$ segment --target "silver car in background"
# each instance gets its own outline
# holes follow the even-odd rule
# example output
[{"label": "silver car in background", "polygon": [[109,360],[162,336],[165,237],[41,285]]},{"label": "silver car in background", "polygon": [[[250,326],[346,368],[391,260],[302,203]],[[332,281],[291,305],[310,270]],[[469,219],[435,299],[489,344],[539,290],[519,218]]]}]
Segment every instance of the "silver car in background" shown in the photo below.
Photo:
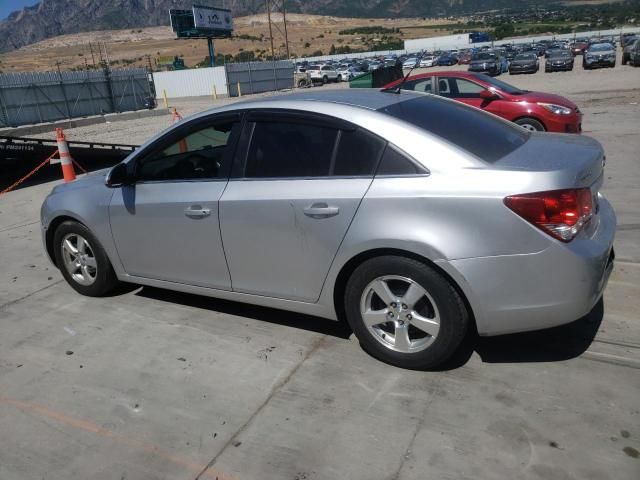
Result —
[{"label": "silver car in background", "polygon": [[471,328],[484,336],[540,329],[570,322],[588,313],[601,296],[613,265],[614,211],[600,192],[603,180],[604,156],[601,146],[589,137],[529,132],[516,125],[457,102],[425,94],[361,89],[318,93],[310,92],[233,104],[193,116],[152,139],[105,175],[94,174],[54,188],[41,207],[42,232],[47,253],[72,287],[85,296],[106,295],[121,281],[251,303],[334,319],[346,318],[363,347],[378,359],[404,368],[429,369],[449,359]]}]

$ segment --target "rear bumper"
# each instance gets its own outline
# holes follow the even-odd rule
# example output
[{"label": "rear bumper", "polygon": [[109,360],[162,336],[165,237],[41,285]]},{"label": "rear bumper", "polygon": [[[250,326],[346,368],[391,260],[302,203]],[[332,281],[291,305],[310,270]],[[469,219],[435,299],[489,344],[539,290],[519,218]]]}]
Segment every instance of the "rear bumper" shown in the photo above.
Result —
[{"label": "rear bumper", "polygon": [[613,243],[616,226],[615,212],[605,198],[601,198],[599,216],[575,240],[567,244],[551,239],[549,247],[540,252],[523,255],[512,255],[463,259],[450,261],[448,265],[452,270],[443,266],[461,285],[475,314],[479,335],[496,335],[544,329],[572,322],[587,314],[601,297],[613,267]]}]

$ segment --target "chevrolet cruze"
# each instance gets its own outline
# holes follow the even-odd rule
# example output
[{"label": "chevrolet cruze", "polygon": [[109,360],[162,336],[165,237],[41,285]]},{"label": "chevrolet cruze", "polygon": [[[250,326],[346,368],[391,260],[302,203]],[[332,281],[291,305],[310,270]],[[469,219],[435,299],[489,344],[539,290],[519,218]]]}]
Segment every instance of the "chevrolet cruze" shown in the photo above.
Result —
[{"label": "chevrolet cruze", "polygon": [[603,180],[604,156],[601,146],[589,137],[536,133],[455,101],[419,93],[347,90],[284,96],[233,104],[190,117],[146,143],[110,171],[56,186],[43,203],[41,214],[44,245],[51,259],[75,291],[88,296],[105,295],[122,281],[261,305],[334,319],[346,318],[362,346],[375,357],[400,367],[422,369],[437,366],[452,355],[470,329],[486,336],[546,328],[570,322],[588,313],[600,298],[613,265],[614,211],[600,192]]}]

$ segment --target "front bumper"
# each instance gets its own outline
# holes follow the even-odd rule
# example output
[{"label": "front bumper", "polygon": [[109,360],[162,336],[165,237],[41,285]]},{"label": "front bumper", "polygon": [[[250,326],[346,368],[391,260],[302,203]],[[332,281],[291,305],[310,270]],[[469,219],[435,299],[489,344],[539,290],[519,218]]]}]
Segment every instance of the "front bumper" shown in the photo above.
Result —
[{"label": "front bumper", "polygon": [[559,65],[549,64],[545,65],[545,70],[548,71],[569,71],[573,70],[573,65],[574,64],[571,63],[567,64],[557,64]]},{"label": "front bumper", "polygon": [[615,59],[603,59],[605,58],[597,59],[592,59],[590,60],[585,58],[584,62],[584,65],[590,68],[599,67],[611,67],[615,65]]},{"label": "front bumper", "polygon": [[572,322],[588,314],[602,296],[613,267],[613,243],[616,227],[615,213],[606,198],[600,197],[600,212],[579,236],[568,244],[550,239],[549,247],[540,252],[524,255],[512,255],[451,260],[450,265],[467,296],[475,315],[479,335],[496,335],[544,329]]},{"label": "front bumper", "polygon": [[530,73],[534,72],[538,69],[537,65],[534,64],[530,65],[515,65],[511,64],[509,68],[509,72],[512,73]]}]

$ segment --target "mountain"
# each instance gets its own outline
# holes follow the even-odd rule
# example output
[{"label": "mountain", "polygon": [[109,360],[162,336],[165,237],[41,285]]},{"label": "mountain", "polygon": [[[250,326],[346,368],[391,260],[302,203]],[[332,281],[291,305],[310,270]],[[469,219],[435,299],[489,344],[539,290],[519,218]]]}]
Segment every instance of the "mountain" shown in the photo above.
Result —
[{"label": "mountain", "polygon": [[[169,8],[190,8],[195,3],[200,4],[225,5],[237,16],[264,12],[265,0],[228,0],[221,2],[170,0],[41,0],[38,4],[13,13],[0,23],[0,52],[13,50],[44,39],[59,35],[87,31],[165,25],[169,24],[168,12]],[[291,12],[349,17],[416,17],[479,12],[499,8],[521,7],[530,0],[287,0],[287,10]],[[537,5],[552,0],[536,0]]]}]

